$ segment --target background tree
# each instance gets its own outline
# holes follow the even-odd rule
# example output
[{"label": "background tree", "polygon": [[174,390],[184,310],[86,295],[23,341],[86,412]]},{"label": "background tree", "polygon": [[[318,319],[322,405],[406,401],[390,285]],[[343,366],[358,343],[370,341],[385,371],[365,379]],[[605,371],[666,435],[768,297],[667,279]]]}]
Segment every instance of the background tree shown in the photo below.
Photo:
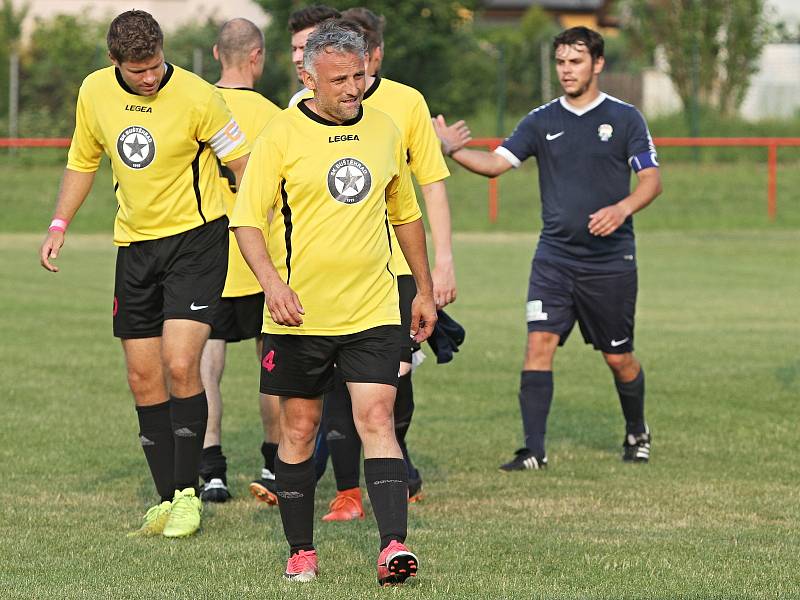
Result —
[{"label": "background tree", "polygon": [[19,53],[22,23],[27,15],[29,8],[27,3],[20,6],[17,11],[14,7],[11,0],[2,0],[0,7],[0,114],[5,115],[8,109],[9,89],[9,66],[12,53]]},{"label": "background tree", "polygon": [[[473,12],[477,5],[477,0],[452,1],[448,0],[409,0],[399,3],[392,0],[346,0],[333,3],[340,11],[355,6],[364,6],[387,19],[384,35],[386,50],[382,71],[388,77],[417,88],[426,98],[433,112],[472,114],[480,104],[493,100],[491,93],[487,99],[487,86],[494,82],[492,63],[481,50],[473,33]],[[313,3],[288,0],[256,0],[273,18],[265,33],[267,42],[268,68],[264,78],[270,85],[267,95],[284,106],[291,92],[297,89],[289,54],[289,34],[286,26],[289,14],[293,11]]]},{"label": "background tree", "polygon": [[627,0],[626,7],[628,28],[633,41],[640,49],[652,52],[657,48],[663,49],[669,68],[669,74],[686,108],[692,106],[694,101],[727,115],[733,114],[743,101],[763,47],[770,35],[770,24],[765,8],[765,0]]},{"label": "background tree", "polygon": [[78,90],[84,78],[91,72],[108,64],[105,37],[107,25],[83,16],[67,15],[57,15],[47,20],[37,19],[35,28],[22,57],[22,71],[21,108],[26,119],[22,124],[30,135],[44,135],[49,136],[70,135],[74,127],[74,114]]}]

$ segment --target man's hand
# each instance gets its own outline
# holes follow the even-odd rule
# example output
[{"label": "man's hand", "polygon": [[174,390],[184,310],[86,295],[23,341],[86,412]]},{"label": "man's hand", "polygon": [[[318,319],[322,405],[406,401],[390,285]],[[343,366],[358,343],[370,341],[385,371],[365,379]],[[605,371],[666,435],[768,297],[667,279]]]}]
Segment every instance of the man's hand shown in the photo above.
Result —
[{"label": "man's hand", "polygon": [[440,309],[456,300],[456,282],[453,263],[452,259],[448,262],[437,260],[436,264],[431,274],[433,285],[435,308]]},{"label": "man's hand", "polygon": [[605,237],[611,234],[619,228],[630,214],[629,211],[618,203],[601,209],[590,215],[588,226],[590,234],[597,236]]},{"label": "man's hand", "polygon": [[40,263],[45,269],[51,272],[58,272],[59,268],[50,262],[58,257],[59,252],[65,241],[65,234],[61,231],[50,231],[43,243],[40,249]]},{"label": "man's hand", "polygon": [[432,119],[434,129],[442,145],[442,152],[448,156],[461,149],[472,139],[470,130],[465,121],[461,120],[449,126],[447,125],[444,117],[441,114]]},{"label": "man's hand", "polygon": [[275,279],[265,291],[266,303],[272,319],[276,324],[281,325],[295,327],[303,323],[302,315],[305,313],[297,295],[289,286],[279,279]]},{"label": "man's hand", "polygon": [[411,311],[411,329],[410,333],[412,338],[419,343],[427,339],[432,333],[437,320],[438,319],[434,302],[432,296],[417,294],[412,302]]}]

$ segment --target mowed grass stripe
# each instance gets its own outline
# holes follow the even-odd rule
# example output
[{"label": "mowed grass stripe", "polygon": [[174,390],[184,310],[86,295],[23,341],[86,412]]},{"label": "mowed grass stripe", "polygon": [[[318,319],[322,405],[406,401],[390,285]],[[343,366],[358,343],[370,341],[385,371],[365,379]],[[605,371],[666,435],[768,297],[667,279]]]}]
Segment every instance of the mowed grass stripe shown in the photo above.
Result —
[{"label": "mowed grass stripe", "polygon": [[611,377],[600,356],[582,343],[577,329],[557,356],[555,397],[548,434],[549,472],[503,475],[496,469],[520,444],[521,432],[516,395],[524,341],[524,301],[534,236],[518,234],[456,234],[459,299],[449,312],[467,328],[467,341],[450,365],[436,365],[433,353],[415,375],[417,411],[408,442],[425,479],[426,500],[410,507],[410,545],[421,557],[420,578],[401,590],[379,590],[375,584],[376,531],[371,509],[363,523],[325,524],[318,521],[335,489],[329,472],[318,489],[316,535],[324,574],[310,586],[288,586],[279,579],[287,554],[277,510],[257,505],[247,494],[247,484],[259,468],[256,365],[251,342],[231,345],[224,383],[226,406],[223,439],[235,501],[207,509],[201,534],[187,541],[125,539],[154,496],[142,454],[120,349],[110,330],[114,251],[107,236],[71,235],[55,276],[37,266],[38,235],[0,235],[0,316],[1,446],[5,485],[0,492],[0,584],[4,597],[52,597],[385,598],[387,593],[410,598],[799,598],[800,505],[796,403],[800,381],[797,254],[800,231],[643,232],[639,240],[640,290],[635,347],[647,373],[648,417],[655,437],[651,465],[623,465],[619,459],[623,425]]}]

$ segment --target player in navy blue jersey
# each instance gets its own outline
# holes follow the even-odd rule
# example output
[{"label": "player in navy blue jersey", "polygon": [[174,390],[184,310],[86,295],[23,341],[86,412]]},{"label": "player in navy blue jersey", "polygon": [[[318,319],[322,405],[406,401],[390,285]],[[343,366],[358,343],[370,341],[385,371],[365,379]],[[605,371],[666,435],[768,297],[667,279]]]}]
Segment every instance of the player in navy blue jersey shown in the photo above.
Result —
[{"label": "player in navy blue jersey", "polygon": [[[637,272],[632,215],[647,206],[662,191],[655,147],[644,119],[634,106],[600,92],[597,79],[604,66],[604,41],[598,32],[577,26],[556,36],[553,43],[557,74],[565,95],[531,111],[493,153],[463,148],[471,135],[463,121],[449,127],[441,115],[433,121],[446,153],[470,171],[491,177],[499,176],[534,155],[537,159],[542,203],[542,227],[531,270],[526,310],[528,338],[519,396],[526,445],[500,470],[509,471],[544,468],[547,464],[544,439],[553,392],[553,360],[557,347],[564,343],[577,320],[585,341],[601,352],[613,374],[626,424],[623,460],[647,463],[650,453],[651,435],[644,416],[644,372],[633,351]],[[630,189],[631,168],[639,180],[632,193]]]}]

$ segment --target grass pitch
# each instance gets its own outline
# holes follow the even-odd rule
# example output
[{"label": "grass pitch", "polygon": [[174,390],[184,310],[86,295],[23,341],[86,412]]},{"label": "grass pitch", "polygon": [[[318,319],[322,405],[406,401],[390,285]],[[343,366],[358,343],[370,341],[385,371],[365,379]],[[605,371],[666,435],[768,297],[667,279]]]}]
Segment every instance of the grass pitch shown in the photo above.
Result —
[{"label": "grass pitch", "polygon": [[121,349],[110,333],[114,251],[107,236],[71,235],[59,261],[62,272],[53,276],[37,266],[40,235],[0,234],[0,389],[3,484],[0,493],[0,596],[12,598],[436,598],[549,599],[800,598],[800,479],[797,401],[800,384],[798,231],[762,229],[746,231],[641,232],[639,240],[640,288],[635,346],[647,373],[648,419],[655,437],[650,465],[625,465],[620,462],[623,422],[609,371],[576,332],[557,356],[555,398],[549,426],[549,471],[503,474],[496,470],[520,444],[521,430],[516,395],[525,335],[524,306],[528,268],[535,240],[531,235],[475,233],[455,235],[460,296],[450,313],[467,328],[467,341],[452,363],[438,366],[431,355],[415,376],[417,410],[408,443],[425,479],[426,500],[410,507],[409,545],[421,556],[420,576],[402,589],[381,590],[375,585],[376,529],[370,508],[365,522],[326,524],[319,520],[334,489],[330,472],[318,488],[316,536],[323,574],[315,584],[289,585],[279,579],[287,557],[278,511],[252,501],[246,487],[259,468],[260,427],[256,405],[257,371],[251,342],[231,346],[223,390],[226,401],[223,437],[234,501],[207,508],[201,533],[187,540],[125,538],[155,497],[138,441],[135,414],[125,380]]}]

